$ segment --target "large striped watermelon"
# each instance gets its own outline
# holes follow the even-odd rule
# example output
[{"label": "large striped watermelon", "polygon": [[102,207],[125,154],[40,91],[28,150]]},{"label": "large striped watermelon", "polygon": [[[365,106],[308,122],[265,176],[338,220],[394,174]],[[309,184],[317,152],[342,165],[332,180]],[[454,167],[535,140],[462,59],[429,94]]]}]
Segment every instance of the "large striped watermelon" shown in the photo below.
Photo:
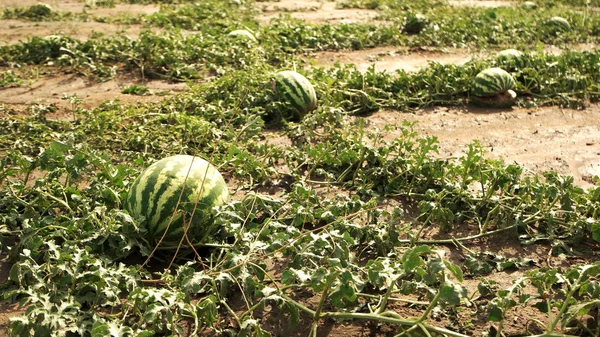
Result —
[{"label": "large striped watermelon", "polygon": [[147,231],[147,239],[152,244],[158,243],[167,231],[161,243],[172,247],[178,245],[184,233],[184,228],[188,228],[187,234],[192,243],[200,243],[205,242],[209,235],[214,234],[216,229],[212,221],[211,210],[214,206],[223,205],[228,201],[229,195],[226,183],[215,167],[202,158],[188,155],[175,155],[158,161],[146,168],[133,183],[128,193],[124,206],[131,216],[138,219],[143,219],[142,223]]},{"label": "large striped watermelon", "polygon": [[571,26],[569,22],[564,18],[557,16],[553,16],[555,17],[551,17],[547,22],[547,25],[555,32],[565,32],[570,30]]},{"label": "large striped watermelon", "polygon": [[273,81],[273,88],[279,100],[286,102],[300,114],[300,118],[317,107],[317,97],[313,86],[306,77],[294,71],[286,70],[275,74]]},{"label": "large striped watermelon", "polygon": [[482,71],[476,76],[471,89],[471,97],[473,102],[479,105],[490,107],[497,107],[501,108],[513,106],[516,98],[516,94],[513,90],[516,84],[514,78],[509,73],[502,69],[498,68],[489,68]]}]

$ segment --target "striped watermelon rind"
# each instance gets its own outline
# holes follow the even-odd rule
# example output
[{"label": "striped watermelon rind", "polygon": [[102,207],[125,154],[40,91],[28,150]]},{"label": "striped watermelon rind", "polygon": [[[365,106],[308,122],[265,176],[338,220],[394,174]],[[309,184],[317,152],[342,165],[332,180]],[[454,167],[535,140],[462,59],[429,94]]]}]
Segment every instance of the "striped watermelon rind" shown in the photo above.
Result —
[{"label": "striped watermelon rind", "polygon": [[[214,166],[202,158],[188,155],[175,155],[157,161],[141,172],[129,190],[124,207],[134,219],[143,219],[141,223],[146,232],[148,242],[155,245],[160,242],[167,246],[177,246],[184,235],[184,229],[187,228],[187,235],[192,243],[205,243],[210,235],[214,234],[216,230],[212,217],[212,208],[226,203],[229,198],[228,188],[223,178]],[[183,244],[188,244],[184,239]]]},{"label": "striped watermelon rind", "polygon": [[243,29],[239,30],[235,30],[228,33],[228,37],[233,38],[247,39],[254,42],[257,42],[257,40],[253,34],[247,30]]},{"label": "striped watermelon rind", "polygon": [[275,74],[273,80],[273,88],[279,100],[287,103],[294,109],[298,111],[301,117],[311,111],[316,109],[317,105],[317,97],[313,86],[307,78],[297,72],[289,70],[285,70]]},{"label": "striped watermelon rind", "polygon": [[565,32],[570,30],[571,26],[569,22],[564,18],[557,16],[555,16],[550,18],[547,23],[549,27],[553,27],[555,31],[560,31]]},{"label": "striped watermelon rind", "polygon": [[496,55],[496,60],[499,64],[503,64],[510,67],[510,71],[517,70],[513,68],[521,68],[525,65],[523,54],[521,51],[514,49],[508,49],[500,51]]},{"label": "striped watermelon rind", "polygon": [[514,88],[516,83],[511,74],[500,68],[489,68],[480,72],[475,78],[472,85],[471,90],[472,95],[480,97],[491,96],[501,93]]},{"label": "striped watermelon rind", "polygon": [[521,58],[522,58],[523,54],[521,51],[514,49],[507,49],[499,52],[498,52],[496,56],[498,60],[505,61],[515,60]]}]

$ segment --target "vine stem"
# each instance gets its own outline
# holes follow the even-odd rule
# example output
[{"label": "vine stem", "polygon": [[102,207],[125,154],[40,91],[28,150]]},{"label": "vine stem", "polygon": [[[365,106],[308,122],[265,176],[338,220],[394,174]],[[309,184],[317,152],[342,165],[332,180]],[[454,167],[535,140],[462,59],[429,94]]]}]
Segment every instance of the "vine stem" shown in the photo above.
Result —
[{"label": "vine stem", "polygon": [[557,333],[543,333],[545,334],[541,334],[529,336],[530,337],[577,337],[579,336],[565,334]]},{"label": "vine stem", "polygon": [[[418,324],[416,320],[404,319],[397,315],[374,314],[346,312],[321,312],[321,318],[330,318],[342,320],[347,320],[358,319],[375,321],[406,326],[412,326]],[[429,331],[431,331],[453,337],[469,337],[469,336],[442,328],[435,327],[424,323],[419,323]],[[296,306],[303,311],[314,317],[315,311],[296,301],[284,294],[280,294],[280,296],[290,303]],[[574,336],[564,336],[567,337],[576,337]],[[554,336],[547,336],[550,337],[556,337]]]},{"label": "vine stem", "polygon": [[584,272],[587,270],[583,269],[576,281],[571,287],[565,298],[561,307],[555,318],[551,322],[548,326],[546,330],[546,334],[551,334],[552,332],[567,309],[569,305],[570,300],[578,289],[579,289],[582,279],[586,273]]},{"label": "vine stem", "polygon": [[406,240],[398,240],[399,243],[412,244],[452,244],[456,242],[464,241],[468,241],[483,237],[489,236],[506,231],[512,229],[516,228],[519,224],[513,224],[513,225],[503,228],[492,231],[465,237],[449,239],[433,240],[418,240],[416,241],[408,239]]},{"label": "vine stem", "polygon": [[[389,296],[388,301],[393,301],[406,303],[414,305],[429,305],[430,302],[421,301],[417,301],[395,297],[393,297]],[[381,295],[375,295],[363,293],[356,293],[358,297],[359,296],[369,298],[381,298]]]},{"label": "vine stem", "polygon": [[381,302],[379,306],[375,312],[376,314],[380,314],[383,313],[387,305],[389,299],[392,293],[396,279],[392,280],[391,280],[387,290],[383,297],[382,296]]},{"label": "vine stem", "polygon": [[[426,329],[427,331],[434,332],[444,335],[454,337],[469,337],[463,334],[442,328],[432,326],[425,323],[413,320],[409,320],[390,316],[373,314],[361,313],[330,312],[321,313],[321,317],[325,318],[342,319],[357,319],[379,321],[379,322],[395,324],[405,326],[415,326],[420,325]],[[573,336],[565,336],[568,337],[575,337]],[[555,336],[547,336],[551,337]]]},{"label": "vine stem", "polygon": [[[394,324],[402,326],[420,326],[428,331],[451,337],[468,337],[470,336],[442,328],[436,327],[419,321],[419,319],[405,319],[395,313],[385,312],[381,314],[369,313],[343,312],[320,312],[319,314],[320,318],[331,318],[337,320],[351,320],[355,319],[362,320],[378,321],[378,322]],[[314,318],[317,312],[294,300],[288,296],[282,293],[278,294],[287,301]],[[576,337],[566,335],[564,336],[536,336],[539,337]]]},{"label": "vine stem", "polygon": [[340,273],[337,269],[330,277],[326,284],[325,284],[323,292],[317,308],[313,316],[313,322],[310,336],[316,337],[317,335],[318,324],[319,322],[323,306],[328,295],[332,284]]}]

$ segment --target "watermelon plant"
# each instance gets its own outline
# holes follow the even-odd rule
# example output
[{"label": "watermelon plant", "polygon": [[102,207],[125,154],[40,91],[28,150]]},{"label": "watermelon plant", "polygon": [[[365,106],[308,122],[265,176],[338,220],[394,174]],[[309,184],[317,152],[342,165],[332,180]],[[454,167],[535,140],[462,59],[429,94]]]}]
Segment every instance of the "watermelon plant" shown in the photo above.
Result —
[{"label": "watermelon plant", "polygon": [[516,94],[512,89],[514,89],[516,84],[514,78],[509,73],[502,69],[498,68],[489,68],[478,73],[473,82],[471,89],[471,98],[473,103],[483,106],[501,108],[511,107],[515,102]]},{"label": "watermelon plant", "polygon": [[275,74],[272,80],[272,87],[278,99],[288,105],[291,111],[291,114],[285,114],[284,119],[300,119],[309,112],[317,108],[317,97],[313,86],[307,78],[295,71],[289,70],[285,70]]},{"label": "watermelon plant", "polygon": [[141,221],[146,231],[146,239],[153,245],[159,244],[163,247],[176,247],[180,244],[189,245],[207,242],[208,237],[218,230],[213,223],[211,211],[213,207],[223,205],[229,200],[229,194],[227,186],[223,178],[214,166],[202,158],[188,155],[176,155],[159,160],[145,169],[133,183],[128,193],[125,204],[125,208],[131,216]]}]

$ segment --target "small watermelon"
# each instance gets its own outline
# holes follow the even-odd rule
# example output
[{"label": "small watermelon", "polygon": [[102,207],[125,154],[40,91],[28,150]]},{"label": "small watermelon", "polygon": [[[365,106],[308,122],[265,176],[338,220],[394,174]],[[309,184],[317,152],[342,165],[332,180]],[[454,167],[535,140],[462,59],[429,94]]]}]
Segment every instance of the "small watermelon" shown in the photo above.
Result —
[{"label": "small watermelon", "polygon": [[402,30],[409,34],[417,34],[421,32],[429,23],[428,17],[422,14],[418,13],[419,14],[411,14],[404,18],[405,22]]},{"label": "small watermelon", "polygon": [[537,9],[537,7],[538,7],[536,3],[532,1],[527,1],[523,2],[522,6],[526,9],[530,10]]},{"label": "small watermelon", "polygon": [[272,81],[273,85],[273,88],[279,100],[287,103],[300,114],[300,118],[317,107],[317,97],[313,86],[306,77],[294,71],[287,70],[276,73]]},{"label": "small watermelon", "polygon": [[[124,206],[131,216],[137,219],[143,219],[142,224],[147,232],[147,239],[150,244],[156,244],[162,239],[161,243],[170,246],[177,246],[182,238],[186,227],[188,237],[192,243],[205,243],[210,235],[215,233],[216,229],[212,220],[211,211],[213,207],[225,204],[229,197],[228,188],[223,178],[215,167],[202,158],[188,155],[175,155],[158,161],[146,168],[133,183],[128,193]],[[185,239],[182,244],[188,244]]]},{"label": "small watermelon", "polygon": [[474,103],[482,106],[504,108],[512,106],[514,103],[516,98],[516,94],[513,90],[516,84],[515,80],[509,73],[502,69],[498,68],[490,68],[480,72],[475,78],[471,90],[471,98]]},{"label": "small watermelon", "polygon": [[43,3],[39,3],[29,7],[23,14],[24,16],[35,19],[40,19],[51,16],[53,10],[51,6],[47,4]]},{"label": "small watermelon", "polygon": [[257,42],[257,40],[253,34],[247,30],[241,29],[243,30],[237,30],[231,31],[228,35],[228,37],[233,38],[247,39],[254,42]]},{"label": "small watermelon", "polygon": [[514,49],[507,49],[501,51],[496,54],[496,59],[498,63],[505,64],[512,66],[517,66],[515,67],[520,68],[524,65],[523,54],[521,51]]},{"label": "small watermelon", "polygon": [[571,26],[569,22],[564,18],[556,16],[554,16],[547,21],[547,25],[556,32],[565,32],[570,30]]}]

